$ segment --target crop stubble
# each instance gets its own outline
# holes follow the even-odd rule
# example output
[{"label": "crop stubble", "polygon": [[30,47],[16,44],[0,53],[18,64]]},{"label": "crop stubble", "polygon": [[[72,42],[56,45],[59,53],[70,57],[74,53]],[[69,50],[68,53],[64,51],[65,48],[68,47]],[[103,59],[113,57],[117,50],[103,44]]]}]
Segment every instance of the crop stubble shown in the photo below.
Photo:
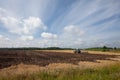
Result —
[{"label": "crop stubble", "polygon": [[29,65],[33,65],[46,66],[52,63],[69,63],[76,64],[76,65],[81,61],[86,61],[97,62],[97,60],[110,60],[111,58],[115,58],[118,56],[116,55],[97,54],[91,54],[87,53],[79,54],[67,54],[70,52],[54,52],[44,51],[40,51],[24,50],[0,50],[0,69],[8,67],[12,65],[16,65],[21,63]]}]

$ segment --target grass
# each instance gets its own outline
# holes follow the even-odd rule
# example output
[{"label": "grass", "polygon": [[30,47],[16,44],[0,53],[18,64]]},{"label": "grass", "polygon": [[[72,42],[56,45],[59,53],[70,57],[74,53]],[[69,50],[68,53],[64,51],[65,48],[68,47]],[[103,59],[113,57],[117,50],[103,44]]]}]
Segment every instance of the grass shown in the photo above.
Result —
[{"label": "grass", "polygon": [[69,53],[73,53],[75,51],[73,50],[34,50],[39,52],[40,51],[53,52],[62,52]]},{"label": "grass", "polygon": [[0,75],[0,80],[120,80],[120,64],[115,64],[117,65],[113,65],[101,68],[97,69],[99,68],[93,69],[90,68],[82,70],[78,68],[79,69],[75,69],[61,70],[56,70],[53,72],[52,73],[47,71],[39,72],[31,74],[22,74],[10,76],[5,77],[1,76]]},{"label": "grass", "polygon": [[98,51],[105,52],[109,52],[120,53],[120,48],[115,49],[111,48],[107,48],[105,49],[101,47],[97,47],[99,48],[89,48],[85,50],[94,51]]},{"label": "grass", "polygon": [[118,50],[111,50],[108,52],[120,53],[120,49],[116,49]]}]

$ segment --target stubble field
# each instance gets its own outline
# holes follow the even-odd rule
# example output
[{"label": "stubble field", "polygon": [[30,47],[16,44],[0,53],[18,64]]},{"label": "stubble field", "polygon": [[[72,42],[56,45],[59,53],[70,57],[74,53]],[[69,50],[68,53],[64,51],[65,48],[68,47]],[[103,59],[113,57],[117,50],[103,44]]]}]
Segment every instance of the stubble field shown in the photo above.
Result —
[{"label": "stubble field", "polygon": [[[68,69],[78,69],[82,70],[90,68],[92,69],[97,68],[106,67],[104,66],[120,65],[120,53],[113,53],[105,52],[87,51],[82,51],[82,54],[75,54],[74,55],[73,50],[0,50],[0,75],[5,76],[10,76],[8,77],[18,74],[23,74],[23,76],[34,73],[35,72],[45,72],[52,73],[50,72],[57,74],[55,73],[60,71],[59,70],[64,72],[65,70],[65,73],[71,71]],[[44,76],[43,79],[41,80],[44,80]],[[46,80],[48,80],[47,78]]]},{"label": "stubble field", "polygon": [[111,58],[115,58],[119,56],[118,55],[100,54],[95,54],[85,53],[79,54],[75,54],[70,51],[71,52],[65,51],[67,52],[63,51],[65,52],[60,51],[62,52],[58,51],[59,52],[55,51],[38,51],[22,50],[0,50],[0,69],[5,68],[10,66],[19,64],[21,63],[29,65],[33,65],[46,66],[53,63],[69,63],[77,65],[79,62],[83,61],[96,62],[98,60],[111,60]]}]

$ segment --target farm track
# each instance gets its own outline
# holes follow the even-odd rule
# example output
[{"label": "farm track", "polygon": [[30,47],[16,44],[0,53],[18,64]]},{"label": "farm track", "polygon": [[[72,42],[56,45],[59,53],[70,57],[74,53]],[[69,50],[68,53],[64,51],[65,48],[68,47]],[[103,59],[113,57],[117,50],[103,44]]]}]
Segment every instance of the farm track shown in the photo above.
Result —
[{"label": "farm track", "polygon": [[8,67],[12,65],[16,65],[21,63],[29,65],[33,65],[46,66],[52,63],[69,63],[76,64],[76,65],[81,61],[87,61],[96,62],[98,60],[110,60],[110,58],[115,58],[118,56],[116,55],[97,54],[91,54],[87,53],[81,54],[70,54],[72,53],[68,54],[66,51],[66,53],[60,52],[51,52],[39,51],[23,50],[0,50],[0,69],[2,69]]}]

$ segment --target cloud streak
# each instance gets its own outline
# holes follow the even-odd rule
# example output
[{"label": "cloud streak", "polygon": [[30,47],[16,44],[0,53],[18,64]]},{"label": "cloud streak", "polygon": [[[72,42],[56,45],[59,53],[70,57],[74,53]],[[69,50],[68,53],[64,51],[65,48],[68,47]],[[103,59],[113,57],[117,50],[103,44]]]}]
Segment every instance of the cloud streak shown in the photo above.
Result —
[{"label": "cloud streak", "polygon": [[[6,42],[2,37],[0,38],[4,41],[4,45],[1,42],[0,44],[4,46],[14,46],[12,45],[19,44],[16,46],[34,46],[45,47],[50,46],[71,47],[75,47],[75,48],[79,47],[81,48],[85,47],[104,46],[102,45],[115,46],[120,47],[119,43],[115,44],[120,41],[120,26],[119,28],[120,22],[120,9],[119,11],[120,5],[120,1],[118,0],[90,0],[92,1],[86,0],[36,0],[25,0],[27,1],[21,0],[11,0],[13,1],[5,0],[0,0],[1,1],[0,6],[0,35],[5,36],[10,39],[11,43],[11,44]],[[18,41],[17,41],[13,39],[18,39]],[[27,43],[24,42],[28,41],[27,42]]]}]

